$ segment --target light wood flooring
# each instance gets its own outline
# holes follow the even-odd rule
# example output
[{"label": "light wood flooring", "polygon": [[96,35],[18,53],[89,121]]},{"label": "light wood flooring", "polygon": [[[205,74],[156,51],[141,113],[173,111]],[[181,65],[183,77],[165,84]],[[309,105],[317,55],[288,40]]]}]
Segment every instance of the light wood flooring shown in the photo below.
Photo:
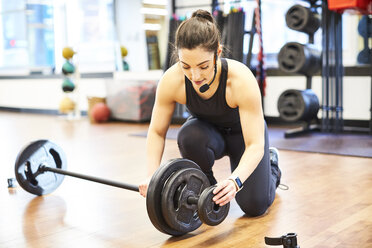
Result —
[{"label": "light wood flooring", "polygon": [[[140,124],[118,122],[102,124],[90,124],[87,118],[75,121],[67,121],[63,117],[20,113],[0,112],[0,248],[21,247],[69,247],[200,247],[269,247],[264,244],[264,236],[276,237],[292,232],[297,233],[299,246],[305,248],[318,247],[351,247],[355,248],[372,247],[372,159],[280,150],[280,166],[283,173],[282,182],[290,187],[288,191],[278,190],[274,203],[263,217],[252,218],[246,217],[233,200],[229,214],[225,221],[217,226],[211,227],[203,225],[195,231],[184,236],[175,238],[162,233],[152,226],[146,212],[145,200],[138,193],[77,179],[66,177],[60,187],[50,195],[38,197],[25,192],[22,188],[8,189],[6,179],[14,176],[14,164],[17,154],[24,145],[33,140],[40,139],[50,139],[62,147],[67,155],[69,170],[119,181],[136,184],[145,178],[145,138],[132,136],[130,134],[147,130],[148,123]],[[167,140],[163,161],[180,156],[175,140]],[[216,177],[221,179],[229,175],[227,158],[216,161],[215,169]]]}]

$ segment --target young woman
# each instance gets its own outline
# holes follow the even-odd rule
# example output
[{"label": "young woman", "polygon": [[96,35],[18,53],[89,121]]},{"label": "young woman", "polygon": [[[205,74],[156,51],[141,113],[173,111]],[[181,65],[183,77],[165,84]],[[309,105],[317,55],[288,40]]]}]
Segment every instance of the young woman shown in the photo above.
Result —
[{"label": "young woman", "polygon": [[[165,138],[175,107],[176,103],[185,104],[191,114],[180,130],[178,136],[178,145],[182,156],[197,163],[208,178],[211,184],[216,184],[214,202],[222,206],[235,198],[241,209],[249,216],[258,216],[264,214],[275,198],[275,191],[280,181],[281,173],[278,167],[278,153],[276,149],[269,149],[267,129],[264,119],[259,88],[254,76],[244,64],[234,60],[221,58],[222,47],[220,43],[220,34],[214,19],[208,11],[198,10],[193,13],[191,18],[182,22],[177,30],[175,40],[175,45],[178,62],[166,71],[158,85],[155,103],[147,138],[148,179],[140,185],[140,194],[146,197],[147,187],[151,176],[160,165],[165,143]],[[213,175],[212,167],[216,159],[219,159],[226,155],[230,157],[231,176],[217,183]]]}]

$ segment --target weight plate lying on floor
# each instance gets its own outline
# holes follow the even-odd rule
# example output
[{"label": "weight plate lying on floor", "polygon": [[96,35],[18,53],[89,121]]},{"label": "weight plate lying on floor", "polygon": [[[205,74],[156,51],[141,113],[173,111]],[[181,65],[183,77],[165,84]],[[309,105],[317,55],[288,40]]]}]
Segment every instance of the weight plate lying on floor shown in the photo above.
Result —
[{"label": "weight plate lying on floor", "polygon": [[178,231],[187,233],[195,230],[200,227],[202,223],[198,217],[197,208],[197,204],[191,204],[187,201],[189,197],[198,197],[202,192],[206,188],[210,185],[209,181],[205,174],[200,169],[190,168],[182,169],[174,173],[167,181],[163,189],[162,200],[162,213],[168,225]]},{"label": "weight plate lying on floor", "polygon": [[62,182],[65,176],[49,172],[40,173],[39,168],[41,165],[45,165],[49,167],[62,169],[66,169],[67,165],[66,157],[62,149],[55,144],[47,140],[39,140],[34,142],[33,142],[23,148],[17,157],[15,165],[15,174],[18,182],[21,187],[30,193],[37,195],[44,195],[53,192]]},{"label": "weight plate lying on floor", "polygon": [[150,181],[148,188],[146,199],[146,203],[148,215],[153,225],[160,231],[167,234],[175,236],[179,236],[188,233],[186,232],[182,232],[170,227],[166,222],[163,215],[161,206],[163,187],[171,175],[177,171],[181,169],[189,168],[193,168],[200,169],[198,165],[190,160],[184,159],[174,159],[169,161],[157,169],[153,175]]},{"label": "weight plate lying on floor", "polygon": [[220,224],[227,216],[229,211],[230,205],[230,203],[227,204],[223,206],[220,206],[214,203],[215,202],[211,199],[214,197],[213,191],[216,187],[217,186],[213,185],[204,190],[200,196],[198,202],[198,213],[200,220],[204,223],[208,225],[214,226]]}]

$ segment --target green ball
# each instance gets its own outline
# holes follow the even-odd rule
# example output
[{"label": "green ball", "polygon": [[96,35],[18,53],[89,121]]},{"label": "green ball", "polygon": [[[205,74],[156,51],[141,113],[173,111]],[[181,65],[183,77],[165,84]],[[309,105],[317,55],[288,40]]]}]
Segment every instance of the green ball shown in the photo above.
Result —
[{"label": "green ball", "polygon": [[62,84],[62,88],[63,92],[68,93],[74,91],[75,87],[75,85],[69,78],[65,78]]},{"label": "green ball", "polygon": [[62,70],[63,74],[68,75],[66,74],[71,74],[75,72],[75,68],[73,64],[71,62],[67,61],[63,64]]},{"label": "green ball", "polygon": [[123,70],[125,71],[129,71],[129,65],[124,59],[123,61]]}]

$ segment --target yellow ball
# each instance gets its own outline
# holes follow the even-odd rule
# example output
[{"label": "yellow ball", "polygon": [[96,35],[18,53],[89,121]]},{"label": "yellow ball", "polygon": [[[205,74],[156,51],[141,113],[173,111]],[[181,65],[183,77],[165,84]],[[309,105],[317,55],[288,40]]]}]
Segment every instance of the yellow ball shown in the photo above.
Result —
[{"label": "yellow ball", "polygon": [[75,109],[75,105],[74,101],[73,101],[68,97],[64,97],[61,101],[59,107],[59,111],[62,113],[66,114],[73,111]]},{"label": "yellow ball", "polygon": [[128,53],[127,48],[125,46],[121,46],[121,55],[122,57],[126,57]]},{"label": "yellow ball", "polygon": [[64,58],[69,59],[71,59],[74,55],[75,53],[71,47],[66,47],[64,48],[63,49],[62,54]]}]

